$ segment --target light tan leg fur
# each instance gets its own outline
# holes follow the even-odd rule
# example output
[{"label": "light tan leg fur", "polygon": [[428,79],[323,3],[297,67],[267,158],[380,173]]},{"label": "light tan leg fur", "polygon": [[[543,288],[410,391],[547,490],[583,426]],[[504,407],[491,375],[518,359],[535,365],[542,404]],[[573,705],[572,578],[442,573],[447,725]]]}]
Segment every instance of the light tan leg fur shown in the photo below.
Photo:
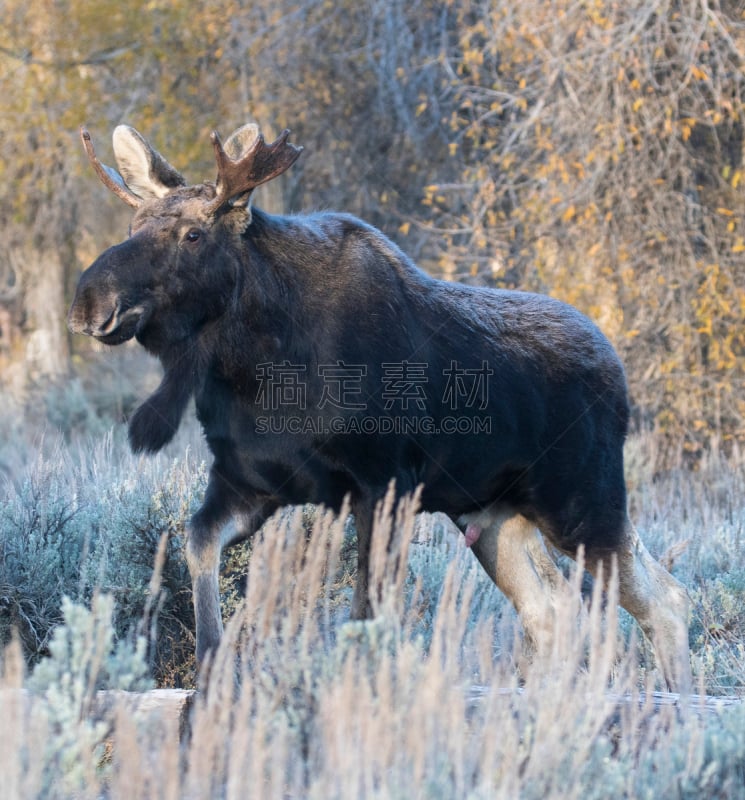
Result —
[{"label": "light tan leg fur", "polygon": [[472,545],[472,550],[487,573],[513,604],[520,617],[525,636],[526,656],[541,659],[551,655],[557,613],[568,601],[570,586],[548,553],[542,536],[535,526],[524,517],[512,511],[503,511],[478,520],[482,529],[478,538]]},{"label": "light tan leg fur", "polygon": [[[627,517],[621,544],[617,551],[619,587],[619,602],[636,620],[653,645],[658,663],[670,691],[689,692],[692,687],[689,655],[688,634],[689,599],[685,588],[652,557],[644,545],[631,521]],[[597,578],[600,562],[593,562],[588,554],[588,568]],[[602,572],[606,575],[610,573],[609,565],[605,565]]]},{"label": "light tan leg fur", "polygon": [[[514,605],[521,619],[526,638],[526,656],[543,658],[551,655],[558,611],[568,603],[570,587],[547,551],[542,535],[534,525],[520,514],[506,510],[475,515],[463,521],[479,526],[480,531],[471,548],[487,573]],[[632,523],[627,517],[621,544],[616,552],[618,566],[619,602],[637,621],[654,646],[659,666],[670,691],[689,692],[692,687],[688,641],[688,596],[685,588],[649,554]],[[597,579],[601,574],[600,561],[588,553],[586,566]],[[602,570],[605,580],[610,575],[611,565],[607,563]]]}]

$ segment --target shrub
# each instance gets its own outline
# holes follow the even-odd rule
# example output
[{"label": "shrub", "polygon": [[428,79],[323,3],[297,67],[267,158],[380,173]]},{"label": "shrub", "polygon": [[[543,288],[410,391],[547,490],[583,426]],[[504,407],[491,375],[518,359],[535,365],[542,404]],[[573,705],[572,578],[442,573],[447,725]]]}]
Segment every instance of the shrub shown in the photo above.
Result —
[{"label": "shrub", "polygon": [[7,642],[12,629],[16,629],[30,664],[47,652],[52,628],[61,621],[62,596],[68,596],[79,602],[89,602],[96,591],[109,592],[118,604],[113,623],[119,636],[136,626],[148,604],[157,601],[148,595],[153,566],[161,539],[165,544],[160,596],[157,600],[159,630],[150,653],[157,674],[164,679],[169,671],[177,681],[187,652],[193,649],[190,637],[193,624],[188,576],[182,553],[184,526],[197,504],[206,480],[204,466],[190,459],[168,462],[166,458],[136,459],[108,435],[87,451],[59,443],[50,455],[41,454],[16,485],[7,480],[0,502],[0,603],[0,642]]},{"label": "shrub", "polygon": [[[112,720],[93,716],[97,691],[101,688],[142,691],[152,686],[145,654],[146,643],[143,637],[116,641],[114,631],[114,604],[111,597],[99,594],[94,597],[91,609],[75,604],[67,598],[62,599],[62,623],[51,633],[48,656],[39,662],[25,683],[28,694],[22,697],[16,686],[14,694],[7,691],[11,671],[19,669],[12,664],[18,646],[6,649],[4,681],[0,681],[0,708],[11,713],[3,718],[9,726],[0,749],[0,763],[11,768],[2,770],[7,782],[1,796],[18,798],[27,797],[54,798],[95,797],[107,779],[111,766],[106,756]],[[17,713],[19,698],[26,704],[27,713]]]},{"label": "shrub", "polygon": [[[408,579],[399,559],[408,541],[375,549],[373,570],[382,580],[378,618],[368,623],[346,623],[337,603],[338,554],[346,531],[337,517],[318,514],[309,534],[300,515],[276,516],[254,542],[248,566],[247,595],[229,623],[208,684],[195,703],[190,736],[182,745],[162,735],[156,718],[133,720],[121,713],[105,719],[108,729],[90,719],[87,701],[97,685],[144,685],[144,640],[116,645],[112,637],[112,599],[97,596],[91,613],[65,602],[65,625],[52,636],[51,657],[36,667],[27,685],[36,692],[45,692],[50,710],[28,716],[13,714],[10,687],[21,683],[7,653],[0,683],[0,708],[12,734],[0,739],[0,791],[17,798],[180,797],[240,798],[248,792],[264,797],[353,798],[596,798],[739,798],[745,776],[745,706],[700,715],[669,708],[658,713],[638,692],[637,662],[633,649],[618,651],[611,590],[607,616],[597,596],[588,614],[578,623],[575,605],[557,616],[557,648],[550,662],[529,671],[519,689],[512,665],[518,654],[511,646],[495,656],[491,623],[471,619],[477,580],[454,559],[447,568],[431,616],[430,641],[418,634],[420,608],[406,602]],[[379,519],[378,541],[388,541],[391,524],[411,533],[415,523],[409,509],[394,519],[390,514]],[[33,747],[35,756],[24,773],[17,768]],[[101,750],[105,732],[110,734],[108,756]]]}]

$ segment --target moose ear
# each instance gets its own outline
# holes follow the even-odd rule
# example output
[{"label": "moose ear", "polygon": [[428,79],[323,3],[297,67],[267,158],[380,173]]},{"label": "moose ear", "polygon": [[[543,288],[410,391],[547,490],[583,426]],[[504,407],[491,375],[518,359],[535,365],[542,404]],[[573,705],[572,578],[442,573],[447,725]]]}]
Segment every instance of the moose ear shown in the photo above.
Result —
[{"label": "moose ear", "polygon": [[230,135],[223,146],[226,153],[231,159],[236,160],[240,159],[258,139],[260,132],[258,125],[254,123],[248,123],[239,128]]},{"label": "moose ear", "polygon": [[114,154],[120,171],[128,188],[139,197],[146,200],[162,197],[172,189],[186,185],[186,181],[180,173],[165,160],[133,127],[120,125],[115,128],[113,135]]},{"label": "moose ear", "polygon": [[[248,123],[239,128],[230,135],[223,146],[224,151],[233,161],[237,161],[245,155],[256,142],[260,135],[260,128],[254,123]],[[252,190],[237,194],[230,198],[230,205],[234,208],[247,208],[250,202]]]}]

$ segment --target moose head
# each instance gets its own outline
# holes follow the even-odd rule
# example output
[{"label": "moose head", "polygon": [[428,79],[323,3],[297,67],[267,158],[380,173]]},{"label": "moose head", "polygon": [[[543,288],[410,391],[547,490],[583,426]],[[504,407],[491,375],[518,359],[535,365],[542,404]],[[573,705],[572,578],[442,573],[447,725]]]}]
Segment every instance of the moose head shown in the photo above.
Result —
[{"label": "moose head", "polygon": [[104,185],[135,210],[129,239],[103,253],[81,278],[68,318],[70,331],[89,335],[106,344],[117,345],[134,337],[157,356],[184,338],[216,314],[220,314],[232,281],[220,279],[220,272],[229,273],[237,268],[226,242],[242,235],[251,221],[250,197],[255,188],[283,173],[296,161],[303,149],[289,143],[287,129],[269,146],[255,124],[247,124],[235,131],[223,145],[216,130],[211,136],[217,163],[217,181],[187,187],[184,177],[133,128],[120,124],[112,136],[118,171],[98,161],[87,130],[80,129],[85,151]]}]

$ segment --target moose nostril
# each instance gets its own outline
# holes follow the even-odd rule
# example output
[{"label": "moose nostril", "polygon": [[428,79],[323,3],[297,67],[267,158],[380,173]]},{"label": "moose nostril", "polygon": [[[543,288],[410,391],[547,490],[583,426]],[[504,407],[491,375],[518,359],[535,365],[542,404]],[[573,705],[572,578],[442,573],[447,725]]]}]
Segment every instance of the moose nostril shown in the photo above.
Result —
[{"label": "moose nostril", "polygon": [[106,333],[116,327],[120,309],[118,304],[114,306],[114,307],[109,316],[97,327],[97,332]]}]

